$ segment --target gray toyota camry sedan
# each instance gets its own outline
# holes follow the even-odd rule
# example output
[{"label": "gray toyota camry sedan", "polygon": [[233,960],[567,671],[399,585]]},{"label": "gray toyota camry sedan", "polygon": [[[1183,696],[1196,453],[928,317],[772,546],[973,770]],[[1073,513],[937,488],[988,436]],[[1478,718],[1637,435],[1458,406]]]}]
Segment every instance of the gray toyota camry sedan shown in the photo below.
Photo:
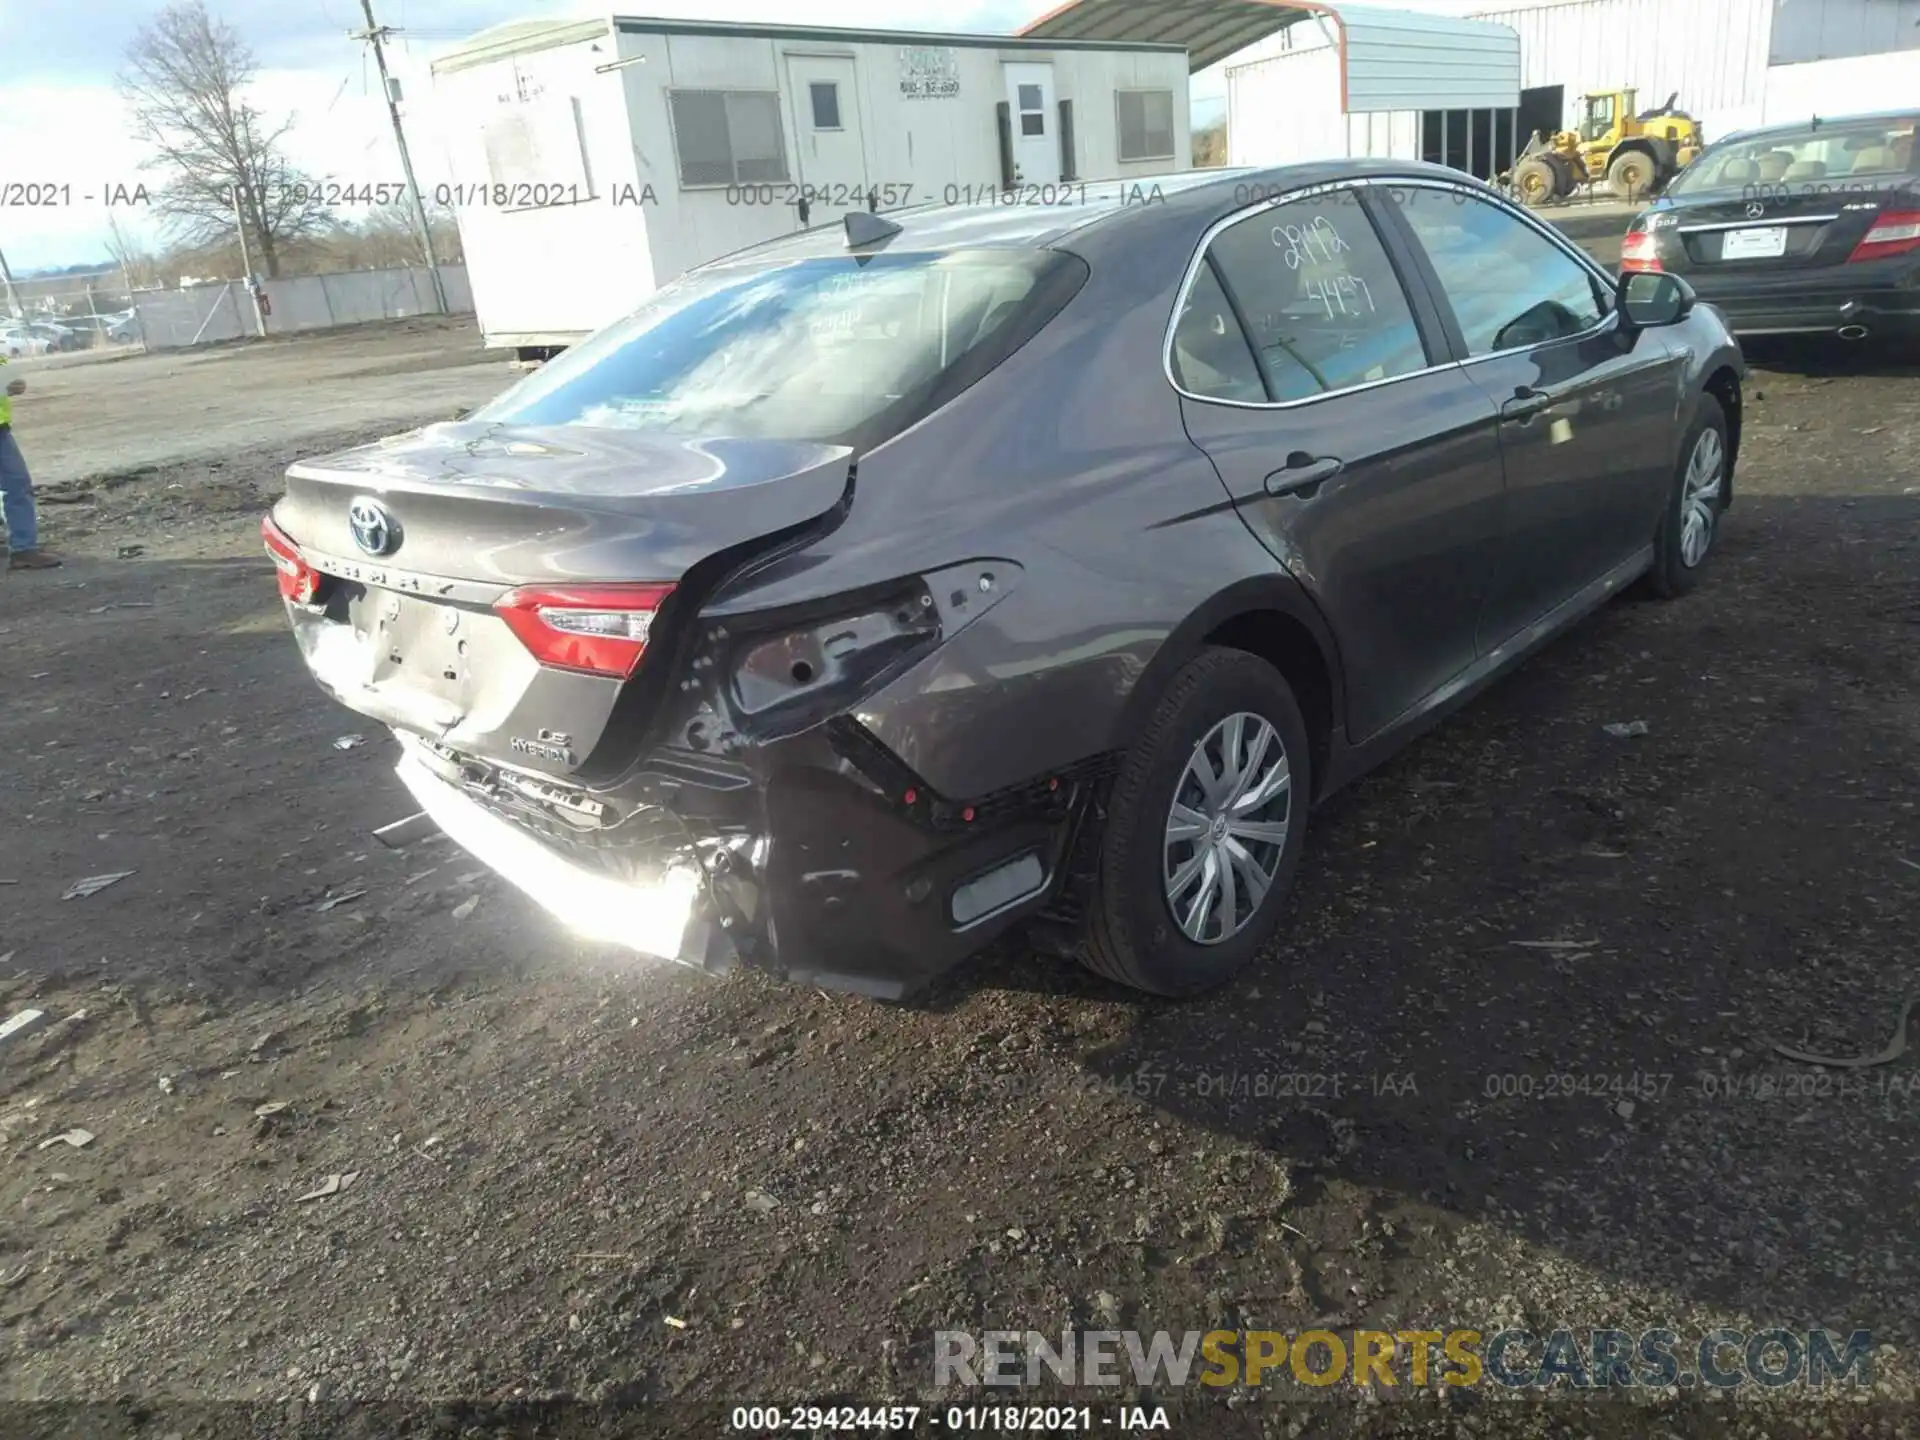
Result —
[{"label": "gray toyota camry sedan", "polygon": [[1744,361],[1722,318],[1673,274],[1609,276],[1549,228],[1457,171],[1346,161],[1256,172],[1200,172],[1087,189],[1077,202],[861,213],[700,267],[468,418],[295,466],[264,530],[297,643],[316,680],[338,701],[393,728],[413,807],[580,933],[716,972],[738,964],[881,997],[902,995],[1014,928],[1130,987],[1180,997],[1220,984],[1275,939],[1315,805],[1627,586],[1683,595],[1712,555],[1740,454]]}]

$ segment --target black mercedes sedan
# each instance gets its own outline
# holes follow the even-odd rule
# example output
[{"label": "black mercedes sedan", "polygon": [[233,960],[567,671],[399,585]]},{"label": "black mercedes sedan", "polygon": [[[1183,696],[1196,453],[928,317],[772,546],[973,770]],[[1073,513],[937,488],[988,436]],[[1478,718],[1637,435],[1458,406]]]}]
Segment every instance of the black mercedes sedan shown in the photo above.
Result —
[{"label": "black mercedes sedan", "polygon": [[1920,110],[1817,120],[1736,134],[1708,148],[1631,227],[1623,247],[1622,271],[1679,273],[1723,313],[1737,335],[1832,334],[1848,340],[1920,338]]},{"label": "black mercedes sedan", "polygon": [[299,649],[320,686],[400,740],[399,774],[422,815],[580,933],[714,971],[740,965],[880,997],[899,996],[1017,927],[1127,986],[1178,997],[1219,985],[1275,939],[1312,808],[1630,584],[1673,597],[1697,583],[1731,499],[1741,436],[1743,360],[1723,321],[1672,275],[1611,277],[1555,231],[1459,172],[1413,164],[1343,162],[1088,185],[1068,202],[864,212],[703,265],[462,420],[295,465],[263,531]]}]

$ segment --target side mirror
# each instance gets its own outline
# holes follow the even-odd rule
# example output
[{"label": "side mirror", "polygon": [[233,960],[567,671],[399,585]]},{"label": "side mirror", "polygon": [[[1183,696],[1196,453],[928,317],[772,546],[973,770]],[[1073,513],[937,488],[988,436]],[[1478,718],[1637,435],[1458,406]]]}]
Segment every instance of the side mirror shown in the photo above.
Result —
[{"label": "side mirror", "polygon": [[1638,271],[1622,274],[1616,285],[1616,306],[1624,321],[1633,329],[1659,328],[1678,324],[1690,315],[1696,302],[1695,292],[1684,279],[1672,273]]}]

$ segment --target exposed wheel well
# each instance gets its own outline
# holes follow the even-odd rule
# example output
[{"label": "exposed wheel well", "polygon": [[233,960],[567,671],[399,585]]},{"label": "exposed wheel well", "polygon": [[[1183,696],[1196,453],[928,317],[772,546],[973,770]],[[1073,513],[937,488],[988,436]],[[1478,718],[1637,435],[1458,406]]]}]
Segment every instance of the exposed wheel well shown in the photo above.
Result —
[{"label": "exposed wheel well", "polygon": [[1223,622],[1207,635],[1203,643],[1250,653],[1274,665],[1288,681],[1307,725],[1316,796],[1329,773],[1335,722],[1333,685],[1325,656],[1307,626],[1281,611],[1264,610],[1242,613]]},{"label": "exposed wheel well", "polygon": [[1723,366],[1709,377],[1704,388],[1718,400],[1726,416],[1728,431],[1728,473],[1729,495],[1739,456],[1743,416],[1743,395],[1738,377],[1731,367]]}]

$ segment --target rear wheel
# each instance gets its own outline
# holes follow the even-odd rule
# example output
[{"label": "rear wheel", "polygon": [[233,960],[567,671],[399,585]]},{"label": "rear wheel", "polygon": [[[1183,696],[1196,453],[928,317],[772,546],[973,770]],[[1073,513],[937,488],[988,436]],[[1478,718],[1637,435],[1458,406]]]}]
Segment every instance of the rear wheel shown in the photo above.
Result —
[{"label": "rear wheel", "polygon": [[1187,997],[1215,988],[1245,967],[1273,935],[1301,853],[1311,789],[1311,765],[1305,723],[1289,685],[1273,666],[1244,652],[1217,649],[1204,652],[1177,675],[1114,782],[1079,959],[1105,978],[1160,996]]},{"label": "rear wheel", "polygon": [[1648,578],[1652,593],[1664,599],[1689,593],[1697,584],[1700,572],[1711,553],[1731,494],[1730,454],[1725,413],[1719,401],[1711,394],[1701,396],[1698,414],[1684,444],[1669,505],[1657,537],[1654,567]]}]

